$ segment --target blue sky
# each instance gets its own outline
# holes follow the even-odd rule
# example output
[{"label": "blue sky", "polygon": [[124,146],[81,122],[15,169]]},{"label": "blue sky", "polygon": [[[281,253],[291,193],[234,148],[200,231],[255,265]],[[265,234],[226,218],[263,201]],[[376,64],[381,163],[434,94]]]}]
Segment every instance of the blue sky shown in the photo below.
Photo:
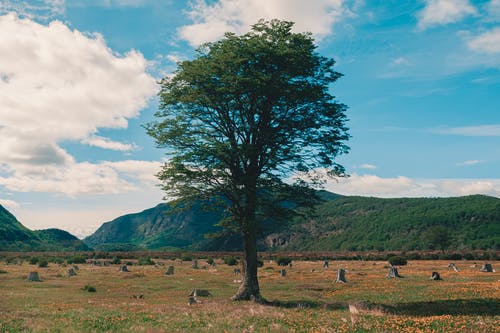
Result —
[{"label": "blue sky", "polygon": [[294,20],[296,30],[314,33],[320,54],[335,58],[337,70],[345,75],[331,88],[338,100],[348,105],[351,153],[338,159],[351,176],[347,179],[327,182],[327,189],[342,194],[388,197],[455,196],[479,193],[500,197],[500,0],[424,0],[418,1],[264,0],[174,1],[138,0],[48,0],[24,1],[1,0],[0,6],[0,202],[15,214],[21,222],[31,228],[59,227],[80,236],[88,235],[102,223],[126,213],[143,210],[160,202],[163,195],[154,176],[164,157],[140,126],[152,120],[157,107],[157,80],[173,71],[177,60],[191,59],[198,44],[220,38],[225,31],[243,33],[260,18]]}]

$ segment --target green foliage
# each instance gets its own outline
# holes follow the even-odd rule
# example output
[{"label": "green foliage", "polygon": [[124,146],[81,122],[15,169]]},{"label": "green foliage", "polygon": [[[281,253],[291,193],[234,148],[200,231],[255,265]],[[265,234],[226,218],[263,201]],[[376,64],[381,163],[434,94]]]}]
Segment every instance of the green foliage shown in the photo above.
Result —
[{"label": "green foliage", "polygon": [[181,261],[191,261],[193,260],[192,256],[187,254],[183,254],[181,257]]},{"label": "green foliage", "polygon": [[90,285],[86,285],[81,289],[88,292],[96,292],[96,288]]},{"label": "green foliage", "polygon": [[234,266],[238,264],[238,260],[234,257],[228,257],[224,258],[224,263],[229,266]]},{"label": "green foliage", "polygon": [[208,265],[213,265],[214,263],[214,259],[212,258],[208,258],[206,261]]},{"label": "green foliage", "polygon": [[292,259],[287,257],[278,257],[276,260],[277,264],[280,266],[285,266],[289,265],[292,261]]},{"label": "green foliage", "polygon": [[407,260],[405,257],[397,256],[392,256],[388,258],[388,262],[393,266],[402,266],[407,265]]},{"label": "green foliage", "polygon": [[121,264],[121,259],[119,257],[115,256],[115,258],[114,256],[110,263],[113,264]]},{"label": "green foliage", "polygon": [[153,265],[156,263],[149,257],[142,257],[138,259],[138,265]]},{"label": "green foliage", "polygon": [[48,261],[45,259],[41,259],[38,263],[38,267],[43,268],[48,267]]},{"label": "green foliage", "polygon": [[86,263],[86,257],[82,256],[72,256],[67,259],[67,263],[70,264],[82,264]]},{"label": "green foliage", "polygon": [[429,248],[434,249],[440,249],[444,253],[445,249],[447,249],[451,242],[450,236],[450,232],[448,228],[442,225],[435,225],[430,227],[424,232],[423,237],[424,244],[426,244]]},{"label": "green foliage", "polygon": [[38,263],[40,260],[40,258],[35,256],[33,257],[31,257],[29,261],[29,264],[34,265],[38,264]]},{"label": "green foliage", "polygon": [[0,274],[7,274],[8,272],[4,270],[0,270]]}]

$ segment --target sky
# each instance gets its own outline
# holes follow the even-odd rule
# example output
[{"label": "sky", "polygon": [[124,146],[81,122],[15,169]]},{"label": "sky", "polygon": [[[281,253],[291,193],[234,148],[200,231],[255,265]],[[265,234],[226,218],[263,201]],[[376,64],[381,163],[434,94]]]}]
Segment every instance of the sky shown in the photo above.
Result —
[{"label": "sky", "polygon": [[26,226],[32,229],[61,228],[81,237],[91,234],[103,223],[122,215],[150,208],[164,200],[155,175],[165,160],[165,152],[157,148],[142,126],[153,120],[158,106],[158,80],[174,71],[178,61],[192,59],[199,44],[221,38],[226,31],[243,34],[259,19],[283,19],[295,22],[295,31],[313,33],[319,54],[336,59],[336,70],[344,75],[330,88],[337,100],[348,106],[351,152],[338,158],[351,177],[327,182],[326,189],[340,194],[385,197],[437,197],[482,194],[500,197],[500,0],[383,0],[210,0],[186,1],[162,0],[0,0],[0,204],[8,209]]}]

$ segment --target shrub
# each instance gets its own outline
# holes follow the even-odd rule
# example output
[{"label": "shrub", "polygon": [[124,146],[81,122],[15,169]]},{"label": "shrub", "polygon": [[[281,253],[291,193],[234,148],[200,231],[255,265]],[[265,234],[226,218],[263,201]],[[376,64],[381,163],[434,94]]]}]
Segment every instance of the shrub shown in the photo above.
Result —
[{"label": "shrub", "polygon": [[405,257],[397,256],[391,256],[388,260],[391,265],[394,266],[402,266],[407,265],[407,260]]},{"label": "shrub", "polygon": [[214,263],[214,262],[213,258],[210,258],[206,260],[207,264],[209,265],[213,265]]},{"label": "shrub", "polygon": [[7,274],[8,272],[4,270],[0,270],[0,274]]},{"label": "shrub", "polygon": [[40,258],[36,257],[31,257],[29,261],[30,264],[33,265],[37,264],[40,260]]},{"label": "shrub", "polygon": [[67,261],[68,264],[85,264],[86,262],[86,258],[82,256],[75,256],[68,258]]},{"label": "shrub", "polygon": [[185,254],[181,256],[181,261],[191,261],[194,259],[189,255]]},{"label": "shrub", "polygon": [[63,258],[55,257],[57,258],[52,258],[51,261],[52,262],[56,264],[62,264],[64,263],[64,259]]},{"label": "shrub", "polygon": [[81,289],[88,292],[96,292],[96,288],[90,285],[86,285]]},{"label": "shrub", "polygon": [[232,257],[227,257],[225,258],[224,259],[224,263],[230,266],[234,266],[238,264],[238,260],[236,258]]},{"label": "shrub", "polygon": [[121,264],[121,260],[120,258],[115,256],[115,258],[114,256],[110,263],[113,264]]},{"label": "shrub", "polygon": [[292,261],[292,259],[287,257],[278,257],[276,260],[277,264],[280,266],[285,266],[289,265]]},{"label": "shrub", "polygon": [[38,267],[43,268],[48,267],[48,261],[45,259],[43,259],[38,262]]},{"label": "shrub", "polygon": [[257,260],[257,267],[263,267],[264,265],[264,261],[262,260]]},{"label": "shrub", "polygon": [[127,264],[125,265],[129,266],[133,266],[133,262],[129,261],[125,263]]},{"label": "shrub", "polygon": [[153,265],[156,263],[149,257],[143,257],[138,259],[138,265]]},{"label": "shrub", "polygon": [[475,256],[471,253],[464,253],[463,255],[463,259],[466,260],[474,260],[475,258]]},{"label": "shrub", "polygon": [[451,260],[462,260],[462,255],[459,253],[454,253],[450,255],[449,258]]}]

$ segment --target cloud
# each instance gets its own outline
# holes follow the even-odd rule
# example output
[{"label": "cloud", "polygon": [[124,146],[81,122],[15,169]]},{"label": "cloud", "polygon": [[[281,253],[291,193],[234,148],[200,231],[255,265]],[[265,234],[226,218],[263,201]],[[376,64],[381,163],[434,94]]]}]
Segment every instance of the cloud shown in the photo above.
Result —
[{"label": "cloud", "polygon": [[377,169],[377,166],[376,165],[368,164],[363,164],[357,167],[360,169],[367,169],[372,170]]},{"label": "cloud", "polygon": [[82,139],[81,143],[105,149],[120,151],[129,151],[134,149],[137,147],[133,144],[126,144],[119,142],[113,141],[108,138],[103,137],[95,135],[93,135],[88,138]]},{"label": "cloud", "polygon": [[97,135],[100,128],[127,128],[129,118],[137,117],[157,90],[155,79],[146,72],[148,63],[141,53],[133,50],[121,56],[108,48],[102,36],[95,34],[85,34],[77,30],[72,30],[58,20],[44,26],[29,19],[22,19],[12,13],[0,17],[0,79],[0,168],[5,173],[0,179],[0,184],[14,191],[36,191],[75,195],[91,193],[115,193],[135,189],[134,183],[120,178],[120,172],[110,164],[102,163],[76,162],[74,157],[60,146],[61,142],[73,141],[110,150],[127,151],[135,148],[134,144],[121,143]]},{"label": "cloud", "polygon": [[6,199],[0,199],[0,205],[4,206],[5,208],[10,209],[18,208],[20,207],[19,203],[16,202],[12,200]]},{"label": "cloud", "polygon": [[477,12],[476,8],[470,4],[469,0],[426,0],[426,5],[422,11],[417,15],[418,19],[418,25],[419,29],[424,29],[438,25],[443,25],[459,21],[470,15],[475,15]]},{"label": "cloud", "polygon": [[348,178],[344,178],[337,181],[331,181],[326,184],[325,188],[330,191],[345,195],[349,195],[370,196],[392,198],[401,197],[442,197],[459,196],[477,194],[481,194],[500,197],[500,179],[413,179],[403,176],[391,178],[384,178],[374,175],[363,175],[353,174]]},{"label": "cloud", "polygon": [[460,166],[470,166],[478,164],[484,162],[480,160],[468,160],[466,161],[460,162],[455,165]]},{"label": "cloud", "polygon": [[488,20],[493,21],[499,21],[500,19],[500,0],[491,0],[486,7],[488,15]]},{"label": "cloud", "polygon": [[5,14],[11,12],[16,12],[21,16],[33,19],[35,18],[43,21],[47,21],[55,17],[60,16],[65,14],[65,10],[66,6],[65,0],[38,0],[34,2],[4,0],[0,1],[0,15]]},{"label": "cloud", "polygon": [[467,42],[467,46],[472,50],[481,53],[493,54],[494,53],[500,53],[500,27],[493,29],[471,38]]},{"label": "cloud", "polygon": [[319,39],[331,34],[334,23],[341,19],[342,15],[348,12],[344,9],[342,0],[317,0],[308,2],[301,0],[221,0],[209,5],[205,0],[199,0],[191,4],[191,8],[187,13],[188,17],[195,23],[181,27],[178,31],[180,37],[195,47],[207,41],[214,41],[222,37],[224,33],[229,31],[239,34],[247,32],[252,24],[256,23],[260,19],[283,19],[295,22],[295,30],[302,32],[307,31],[311,32]]},{"label": "cloud", "polygon": [[465,127],[437,128],[430,130],[433,132],[438,134],[455,135],[465,136],[488,137],[496,137],[500,136],[500,125],[495,124],[493,125],[467,126]]},{"label": "cloud", "polygon": [[154,175],[160,170],[161,162],[151,161],[126,160],[117,162],[102,162],[97,164],[86,162],[77,163],[73,162],[66,165],[55,165],[33,166],[11,170],[8,176],[4,177],[0,176],[0,184],[11,191],[22,192],[43,192],[60,194],[72,197],[83,195],[99,195],[124,193],[138,190],[145,187],[153,187],[157,182]]}]

